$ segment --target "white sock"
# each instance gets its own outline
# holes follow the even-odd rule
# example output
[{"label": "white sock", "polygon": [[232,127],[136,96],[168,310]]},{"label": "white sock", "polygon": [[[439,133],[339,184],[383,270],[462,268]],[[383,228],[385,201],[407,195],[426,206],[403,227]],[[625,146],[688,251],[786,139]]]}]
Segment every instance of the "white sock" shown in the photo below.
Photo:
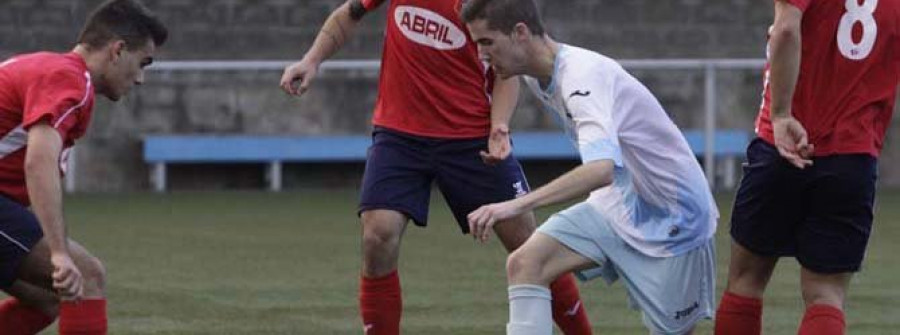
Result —
[{"label": "white sock", "polygon": [[551,304],[551,293],[548,287],[536,285],[513,285],[508,288],[510,304],[510,318],[507,327],[507,335],[552,335],[553,326]]}]

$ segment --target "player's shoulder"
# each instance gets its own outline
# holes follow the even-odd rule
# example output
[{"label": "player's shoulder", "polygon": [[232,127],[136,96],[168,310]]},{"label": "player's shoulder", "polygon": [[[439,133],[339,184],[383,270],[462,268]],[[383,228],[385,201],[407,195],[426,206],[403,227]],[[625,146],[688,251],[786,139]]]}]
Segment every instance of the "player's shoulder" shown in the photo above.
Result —
[{"label": "player's shoulder", "polygon": [[84,62],[79,56],[73,53],[68,53],[64,54],[49,52],[40,52],[38,53],[28,54],[13,58],[15,63],[12,65],[20,65],[20,70],[25,73],[34,80],[39,80],[56,84],[61,84],[76,85],[81,87],[86,86],[90,78],[88,71]]},{"label": "player's shoulder", "polygon": [[610,87],[615,81],[625,70],[614,60],[597,52],[590,50],[574,46],[561,44],[559,52],[560,62],[560,69],[563,73],[562,87],[570,86],[574,87],[589,86],[597,88],[604,87]]}]

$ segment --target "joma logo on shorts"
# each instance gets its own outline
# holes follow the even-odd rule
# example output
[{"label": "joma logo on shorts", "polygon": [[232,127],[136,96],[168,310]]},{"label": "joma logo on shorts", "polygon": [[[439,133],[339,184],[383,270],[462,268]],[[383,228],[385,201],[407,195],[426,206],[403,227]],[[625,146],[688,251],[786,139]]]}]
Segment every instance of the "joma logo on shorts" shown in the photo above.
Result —
[{"label": "joma logo on shorts", "polygon": [[683,310],[677,311],[676,312],[675,319],[678,320],[691,314],[696,310],[699,306],[698,302],[694,302],[691,306]]},{"label": "joma logo on shorts", "polygon": [[441,50],[448,50],[462,48],[466,42],[466,36],[454,23],[439,14],[426,9],[409,6],[398,6],[394,13],[394,20],[397,26],[404,36],[417,43],[435,48]]}]

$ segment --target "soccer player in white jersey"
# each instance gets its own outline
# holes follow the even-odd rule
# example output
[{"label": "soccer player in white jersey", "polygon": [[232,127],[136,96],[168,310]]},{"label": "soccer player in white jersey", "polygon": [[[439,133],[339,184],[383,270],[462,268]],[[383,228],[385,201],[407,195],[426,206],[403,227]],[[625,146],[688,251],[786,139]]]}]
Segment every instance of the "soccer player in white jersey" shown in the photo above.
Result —
[{"label": "soccer player in white jersey", "polygon": [[633,306],[642,311],[644,323],[653,334],[689,334],[700,319],[712,317],[714,308],[715,255],[713,238],[719,214],[700,167],[680,131],[669,118],[652,93],[613,60],[591,51],[555,42],[545,32],[534,0],[471,0],[463,8],[462,17],[479,49],[479,54],[502,78],[525,74],[525,81],[550,112],[557,115],[580,152],[583,164],[533,192],[512,200],[483,206],[468,215],[471,232],[481,238],[487,238],[493,223],[539,207],[587,195],[588,199],[550,217],[525,244],[509,256],[507,264],[510,306],[507,334],[552,334],[549,283],[562,274],[573,271],[584,280],[601,277],[609,283],[622,278]]}]

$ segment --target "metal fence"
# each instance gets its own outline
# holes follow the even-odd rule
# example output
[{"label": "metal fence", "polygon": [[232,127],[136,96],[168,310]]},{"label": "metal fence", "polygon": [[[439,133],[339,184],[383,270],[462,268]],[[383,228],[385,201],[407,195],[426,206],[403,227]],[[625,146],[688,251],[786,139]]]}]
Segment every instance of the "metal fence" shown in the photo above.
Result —
[{"label": "metal fence", "polygon": [[[705,147],[703,161],[706,175],[712,188],[716,187],[715,171],[716,167],[714,134],[717,128],[716,122],[718,101],[717,83],[717,72],[725,70],[743,70],[762,69],[765,64],[765,59],[635,59],[618,61],[626,68],[637,70],[698,70],[704,72],[704,119]],[[246,60],[232,61],[199,61],[165,61],[156,63],[147,69],[151,71],[169,72],[176,71],[281,71],[293,61]],[[333,60],[324,62],[320,65],[320,72],[337,71],[377,71],[380,67],[380,60]]]}]

